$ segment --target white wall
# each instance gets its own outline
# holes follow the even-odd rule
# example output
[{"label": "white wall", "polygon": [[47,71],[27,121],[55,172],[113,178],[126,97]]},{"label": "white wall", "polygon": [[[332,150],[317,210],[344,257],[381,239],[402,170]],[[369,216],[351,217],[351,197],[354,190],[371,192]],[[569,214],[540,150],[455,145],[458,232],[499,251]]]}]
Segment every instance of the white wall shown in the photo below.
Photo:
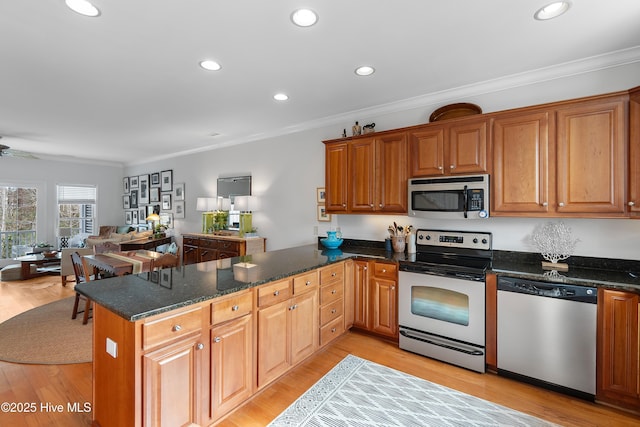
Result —
[{"label": "white wall", "polygon": [[[197,196],[216,196],[216,179],[220,176],[252,174],[253,180],[253,193],[261,198],[261,210],[255,213],[253,222],[262,237],[267,237],[267,249],[272,250],[315,242],[314,226],[322,236],[330,227],[340,227],[344,237],[377,240],[384,240],[388,224],[394,221],[420,228],[491,231],[494,236],[494,248],[503,250],[534,251],[528,241],[528,236],[541,219],[492,218],[484,221],[423,221],[400,216],[334,215],[330,223],[316,221],[316,188],[324,185],[324,146],[320,141],[340,137],[343,128],[349,129],[356,119],[362,124],[374,122],[378,131],[425,123],[433,110],[444,104],[448,94],[443,94],[432,104],[395,112],[379,113],[386,108],[373,108],[360,114],[345,117],[343,122],[303,132],[166,160],[125,168],[129,175],[153,172],[164,169],[173,169],[175,182],[186,182],[186,219],[176,221],[177,233],[199,231],[201,227],[201,214],[195,210]],[[507,83],[513,86],[509,88],[495,84],[452,92],[450,102],[473,102],[481,106],[484,112],[489,112],[628,89],[640,85],[640,64],[636,63],[534,84],[523,84],[513,81]],[[576,248],[576,255],[631,259],[640,259],[640,221],[624,219],[614,220],[569,219],[564,221],[580,240]]]},{"label": "white wall", "polygon": [[0,185],[17,184],[36,187],[38,191],[37,222],[37,240],[56,244],[57,199],[56,184],[67,184],[96,185],[98,201],[97,218],[98,225],[120,225],[125,223],[122,211],[122,167],[97,164],[92,164],[40,159],[31,159],[3,157],[0,160]]}]

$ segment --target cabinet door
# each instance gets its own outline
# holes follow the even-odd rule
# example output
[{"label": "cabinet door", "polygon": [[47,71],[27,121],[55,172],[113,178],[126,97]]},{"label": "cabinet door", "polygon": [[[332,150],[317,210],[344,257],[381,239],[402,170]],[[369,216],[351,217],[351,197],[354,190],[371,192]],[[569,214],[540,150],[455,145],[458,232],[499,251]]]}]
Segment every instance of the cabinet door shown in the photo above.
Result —
[{"label": "cabinet door", "polygon": [[639,368],[639,350],[638,305],[640,301],[640,297],[636,294],[624,292],[600,289],[598,296],[598,318],[597,389],[596,396],[600,400],[615,404],[637,409],[640,404],[640,399],[638,394]]},{"label": "cabinet door", "polygon": [[394,338],[398,336],[397,317],[397,282],[386,278],[372,277],[370,282],[372,311],[371,331]]},{"label": "cabinet door", "polygon": [[377,182],[376,185],[377,200],[375,210],[382,212],[406,213],[408,201],[407,198],[407,140],[405,132],[397,134],[386,135],[377,139],[377,160],[378,166],[375,174]]},{"label": "cabinet door", "polygon": [[212,375],[211,406],[214,420],[225,414],[252,395],[252,375],[253,357],[252,342],[253,338],[252,315],[246,315],[241,318],[224,323],[214,327],[211,331],[211,365]]},{"label": "cabinet door", "polygon": [[368,296],[369,292],[368,289],[368,261],[355,260],[354,265],[354,315],[353,326],[361,328],[368,328]]},{"label": "cabinet door", "polygon": [[482,173],[487,171],[487,150],[488,128],[487,118],[473,120],[456,123],[452,123],[449,127],[449,138],[447,163],[444,168],[449,170],[445,173],[456,174]]},{"label": "cabinet door", "polygon": [[291,299],[289,309],[289,328],[291,356],[291,365],[294,365],[313,353],[318,348],[319,342],[318,296],[318,291],[307,292],[297,297]]},{"label": "cabinet door", "polygon": [[183,426],[201,423],[201,398],[203,394],[203,388],[202,383],[208,374],[203,369],[204,363],[204,346],[200,340],[201,336],[199,335],[149,353],[143,356],[143,426],[164,426],[168,427]]},{"label": "cabinet door", "polygon": [[630,161],[629,198],[628,204],[630,212],[634,216],[640,215],[640,87],[630,92],[629,113],[630,117],[629,138],[630,143],[629,152]]},{"label": "cabinet door", "polygon": [[347,142],[343,143],[336,143],[326,144],[325,149],[325,185],[326,197],[325,204],[327,212],[343,212],[347,211],[348,194],[348,178],[349,174],[348,153]]},{"label": "cabinet door", "polygon": [[493,122],[493,171],[491,184],[492,188],[491,195],[493,199],[491,210],[492,215],[497,216],[518,213],[543,213],[549,211],[549,166],[548,159],[551,154],[549,144],[549,112],[532,112],[517,115],[495,118]]},{"label": "cabinet door", "polygon": [[258,311],[258,387],[262,387],[276,378],[286,371],[290,365],[290,360],[288,328],[288,312],[291,301],[287,300],[262,309]]},{"label": "cabinet door", "polygon": [[372,212],[375,208],[375,177],[376,173],[375,140],[373,138],[358,140],[349,142],[349,185],[349,208],[351,212]]},{"label": "cabinet door", "polygon": [[184,245],[183,252],[183,263],[184,265],[197,263],[199,262],[198,257],[198,247],[194,246],[186,245]]},{"label": "cabinet door", "polygon": [[626,105],[622,96],[597,101],[579,102],[572,106],[557,110],[557,211],[561,213],[595,213],[618,214],[622,216],[625,212],[625,188],[627,176],[626,151],[626,130],[625,122],[627,115]]},{"label": "cabinet door", "polygon": [[424,130],[416,131],[410,133],[410,177],[435,176],[444,174],[444,156],[445,132],[443,127],[431,127]]}]

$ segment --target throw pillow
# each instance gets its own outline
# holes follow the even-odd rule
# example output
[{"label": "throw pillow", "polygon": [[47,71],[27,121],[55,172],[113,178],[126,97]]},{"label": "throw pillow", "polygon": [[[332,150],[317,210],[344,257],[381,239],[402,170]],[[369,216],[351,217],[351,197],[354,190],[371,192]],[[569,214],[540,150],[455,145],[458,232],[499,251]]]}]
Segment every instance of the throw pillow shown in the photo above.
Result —
[{"label": "throw pillow", "polygon": [[177,252],[178,248],[175,242],[172,242],[167,249],[166,253],[169,253],[175,255]]}]

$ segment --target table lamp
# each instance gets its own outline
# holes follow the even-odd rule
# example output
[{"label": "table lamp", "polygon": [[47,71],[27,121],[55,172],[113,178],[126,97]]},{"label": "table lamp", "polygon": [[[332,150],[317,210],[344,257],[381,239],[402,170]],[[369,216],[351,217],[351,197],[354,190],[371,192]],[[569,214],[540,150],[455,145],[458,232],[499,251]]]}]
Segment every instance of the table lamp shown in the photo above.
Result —
[{"label": "table lamp", "polygon": [[160,221],[160,217],[158,214],[154,213],[153,213],[148,216],[147,216],[145,220],[147,221],[151,221],[152,223],[152,229],[154,232],[154,236],[155,234],[156,224],[156,221]]},{"label": "table lamp", "polygon": [[213,210],[217,207],[217,202],[215,198],[203,197],[198,197],[197,200],[196,211],[200,211],[203,212],[202,225],[202,233],[209,233],[213,231],[214,227],[214,214]]},{"label": "table lamp", "polygon": [[71,236],[71,229],[69,228],[62,228],[58,229],[58,236],[60,240],[60,246],[59,244],[60,249],[68,247],[69,239]]},{"label": "table lamp", "polygon": [[239,234],[242,238],[246,234],[252,232],[252,211],[255,211],[257,207],[257,198],[254,196],[236,196],[234,200],[234,206],[236,210],[240,211],[240,215]]}]

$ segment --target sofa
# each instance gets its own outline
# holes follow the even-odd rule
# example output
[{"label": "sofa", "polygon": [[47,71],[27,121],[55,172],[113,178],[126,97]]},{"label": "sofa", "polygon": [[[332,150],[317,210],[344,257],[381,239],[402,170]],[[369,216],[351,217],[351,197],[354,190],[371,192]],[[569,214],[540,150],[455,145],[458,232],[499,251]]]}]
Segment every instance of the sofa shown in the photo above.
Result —
[{"label": "sofa", "polygon": [[153,234],[153,230],[143,230],[144,226],[122,226],[118,227],[114,226],[100,226],[100,234],[96,236],[89,236],[84,240],[84,248],[93,248],[95,245],[108,242],[117,243],[125,241],[140,239],[148,237]]}]

